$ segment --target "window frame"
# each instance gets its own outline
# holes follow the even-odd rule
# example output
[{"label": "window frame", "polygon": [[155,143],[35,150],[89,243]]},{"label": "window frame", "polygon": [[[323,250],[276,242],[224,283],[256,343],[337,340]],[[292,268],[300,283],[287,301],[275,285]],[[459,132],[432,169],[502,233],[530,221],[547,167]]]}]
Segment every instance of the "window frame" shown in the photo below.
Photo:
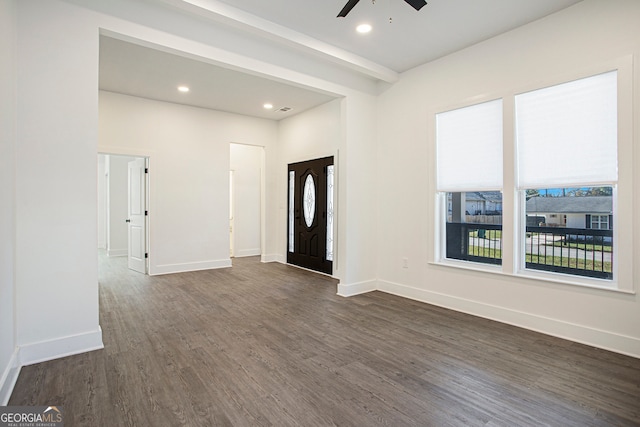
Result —
[{"label": "window frame", "polygon": [[[479,96],[472,96],[454,105],[450,104],[431,110],[430,118],[433,125],[432,146],[435,154],[437,147],[437,139],[435,129],[435,118],[438,113],[473,105],[499,98],[503,100],[503,175],[502,266],[446,259],[446,233],[447,205],[446,192],[439,192],[436,185],[437,156],[433,156],[431,161],[433,178],[430,188],[433,195],[433,231],[434,241],[429,252],[429,264],[507,275],[520,278],[525,281],[530,280],[632,294],[635,294],[633,255],[633,186],[635,178],[633,171],[633,84],[634,80],[633,55],[629,54],[563,74],[540,80],[531,84]],[[617,71],[617,96],[618,112],[617,121],[618,179],[616,183],[597,183],[603,186],[614,187],[613,208],[613,220],[617,225],[612,228],[615,258],[613,280],[595,279],[574,275],[524,269],[524,250],[526,228],[525,191],[517,188],[517,178],[515,127],[515,95],[605,73],[610,71]],[[595,186],[594,182],[584,186]],[[625,233],[620,233],[620,229],[625,229]]]},{"label": "window frame", "polygon": [[[438,151],[437,132],[438,114],[451,112],[471,107],[497,102],[499,102],[501,114],[500,118],[501,124],[502,140],[500,141],[502,156],[504,156],[504,99],[501,97],[488,97],[474,98],[473,102],[458,104],[445,109],[440,110],[433,115],[434,121],[436,154],[434,158],[435,167],[433,169],[436,173],[436,199],[435,203],[436,207],[436,231],[435,236],[442,236],[435,239],[441,244],[436,244],[435,251],[435,255],[438,263],[444,264],[457,265],[462,267],[468,265],[475,269],[499,272],[501,268],[502,261],[498,264],[491,262],[484,263],[479,261],[456,259],[447,257],[447,235],[446,231],[448,214],[448,201],[447,194],[452,193],[500,192],[504,198],[504,184],[502,181],[499,186],[490,185],[475,188],[469,187],[459,187],[451,188],[445,185],[442,189],[438,189],[437,179],[438,169]],[[504,157],[502,157],[500,167],[504,168]],[[504,201],[502,198],[500,205],[504,207]],[[502,179],[504,179],[504,169],[502,169]],[[501,245],[503,245],[504,239],[502,239]]]},{"label": "window frame", "polygon": [[[599,288],[611,290],[618,290],[625,291],[624,287],[619,290],[616,281],[619,264],[616,257],[619,251],[618,235],[614,232],[613,237],[612,254],[614,254],[614,262],[612,270],[612,279],[606,279],[566,273],[526,268],[526,235],[527,231],[526,216],[526,189],[516,191],[518,192],[519,205],[518,216],[522,218],[517,235],[518,238],[517,245],[518,250],[516,274],[523,277],[527,277],[574,285]],[[617,212],[617,186],[614,184],[603,184],[603,186],[612,186],[612,206],[614,214]],[[585,221],[585,230],[590,229]],[[593,185],[585,184],[584,187],[593,187]]]},{"label": "window frame", "polygon": [[[448,202],[447,191],[436,192],[436,198],[435,202],[436,208],[436,232],[434,233],[436,245],[435,246],[435,264],[447,266],[453,266],[458,268],[497,273],[501,273],[503,269],[503,262],[501,257],[501,264],[491,263],[485,263],[476,261],[451,258],[447,258],[447,239],[446,228],[448,213]],[[504,226],[502,229],[502,253],[504,256]],[[503,190],[494,190],[500,192],[504,195]],[[472,189],[468,192],[474,192]]]},{"label": "window frame", "polygon": [[[611,215],[591,214],[590,215],[590,228],[592,229],[605,230],[610,230],[609,217]],[[606,223],[607,228],[602,228],[603,223],[604,224]],[[597,227],[594,227],[594,223],[598,225]],[[606,221],[603,221],[602,218],[606,218]],[[593,222],[596,217],[597,221]]]}]

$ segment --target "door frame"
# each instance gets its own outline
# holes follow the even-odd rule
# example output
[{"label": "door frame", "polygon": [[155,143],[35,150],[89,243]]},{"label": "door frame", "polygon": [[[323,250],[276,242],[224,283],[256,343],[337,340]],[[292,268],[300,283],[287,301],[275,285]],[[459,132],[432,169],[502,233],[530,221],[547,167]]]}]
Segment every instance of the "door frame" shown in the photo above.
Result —
[{"label": "door frame", "polygon": [[[145,225],[145,243],[146,247],[145,251],[148,255],[146,259],[145,268],[145,274],[150,276],[150,268],[153,255],[151,249],[151,236],[153,211],[151,201],[152,201],[151,192],[153,186],[152,181],[153,174],[151,173],[152,153],[150,152],[122,147],[116,149],[103,147],[98,147],[96,155],[96,175],[97,173],[97,156],[100,155],[126,156],[131,157],[144,158],[146,167],[149,172],[145,174],[145,203],[148,213],[145,217],[146,222]],[[96,246],[96,259],[98,256],[98,249]]]},{"label": "door frame", "polygon": [[235,235],[234,237],[235,229],[235,198],[234,175],[234,170],[230,168],[229,175],[229,223],[230,231],[229,235],[230,239],[230,257],[233,258],[235,257]]},{"label": "door frame", "polygon": [[[337,154],[287,163],[287,188],[286,239],[286,264],[333,277],[337,267],[337,236],[336,232],[337,216],[337,202],[338,198],[337,187],[337,164],[338,158]],[[290,250],[290,243],[296,246],[295,232],[291,230],[292,225],[296,229],[295,223],[303,222],[303,214],[299,213],[298,217],[291,218],[291,208],[290,204],[292,200],[291,191],[290,172],[298,166],[308,169],[311,165],[305,166],[313,162],[324,164],[322,167],[326,172],[322,175],[325,179],[316,179],[317,183],[316,198],[321,185],[324,185],[323,194],[324,198],[320,196],[320,204],[315,214],[324,219],[322,264],[316,267],[301,265],[294,263],[293,259],[297,257],[295,248],[293,254]],[[328,177],[326,170],[329,166],[333,167],[332,185],[333,189],[331,201],[331,210],[332,221],[329,225],[327,206],[330,195],[328,189]],[[331,226],[332,248],[332,260],[326,260],[327,241],[329,226]],[[300,184],[299,194],[293,196],[294,198],[301,195],[304,185],[301,181],[304,177],[306,173],[295,177],[294,194],[296,186]],[[293,205],[294,212],[299,200],[293,199]],[[290,242],[292,234],[294,241]]]}]

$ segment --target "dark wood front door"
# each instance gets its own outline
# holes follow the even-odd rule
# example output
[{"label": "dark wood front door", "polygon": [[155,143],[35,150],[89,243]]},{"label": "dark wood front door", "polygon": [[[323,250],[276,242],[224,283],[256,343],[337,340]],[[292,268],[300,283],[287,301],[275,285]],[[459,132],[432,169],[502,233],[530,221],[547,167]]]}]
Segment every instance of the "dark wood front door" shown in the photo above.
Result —
[{"label": "dark wood front door", "polygon": [[328,217],[332,215],[332,200],[328,200],[328,187],[333,185],[333,156],[314,160],[290,164],[288,168],[289,186],[288,241],[287,262],[302,267],[326,273],[332,274],[332,258],[333,251],[331,238],[327,239]]}]

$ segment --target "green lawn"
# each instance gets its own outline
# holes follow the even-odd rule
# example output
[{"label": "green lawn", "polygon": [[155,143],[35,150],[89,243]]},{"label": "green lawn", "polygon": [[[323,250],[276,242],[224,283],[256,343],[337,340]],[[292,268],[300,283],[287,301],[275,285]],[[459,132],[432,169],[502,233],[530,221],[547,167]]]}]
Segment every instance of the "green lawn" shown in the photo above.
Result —
[{"label": "green lawn", "polygon": [[484,257],[497,259],[501,259],[501,249],[488,248],[480,246],[469,246],[468,251],[468,255]]},{"label": "green lawn", "polygon": [[532,255],[526,254],[526,262],[539,264],[550,265],[580,269],[594,271],[602,271],[610,273],[612,272],[612,263],[599,261],[596,260],[571,258],[563,257],[564,258],[547,256],[546,259],[544,256]]},{"label": "green lawn", "polygon": [[[574,258],[545,256],[547,257],[532,254],[527,254],[525,258],[526,262],[531,263],[549,265],[594,271],[602,271],[610,273],[612,272],[612,264],[613,263],[587,259],[588,260]],[[497,259],[501,259],[501,250],[497,249],[489,248],[478,246],[469,246],[468,251],[468,255],[491,258]]]}]

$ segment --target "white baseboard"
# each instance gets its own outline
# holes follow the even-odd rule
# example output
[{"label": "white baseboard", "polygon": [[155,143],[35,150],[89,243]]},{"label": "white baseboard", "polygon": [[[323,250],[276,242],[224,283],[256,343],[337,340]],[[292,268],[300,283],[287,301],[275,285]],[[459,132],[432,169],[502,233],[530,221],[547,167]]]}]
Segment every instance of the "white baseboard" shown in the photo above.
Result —
[{"label": "white baseboard", "polygon": [[215,269],[231,267],[232,263],[230,257],[225,259],[188,263],[174,264],[156,265],[150,267],[149,275],[157,275],[178,273],[185,272]]},{"label": "white baseboard", "polygon": [[303,267],[294,264],[286,263],[286,262],[282,264],[284,264],[290,267],[291,267],[302,270],[312,273],[321,275],[329,277],[336,279],[338,279],[337,277],[332,274],[319,271]]},{"label": "white baseboard", "polygon": [[377,290],[377,280],[371,280],[348,284],[338,283],[337,295],[345,297],[353,296]]},{"label": "white baseboard", "polygon": [[640,358],[640,339],[563,321],[465,299],[386,281],[378,281],[377,290],[402,297],[481,317],[549,335],[630,356]]},{"label": "white baseboard", "polygon": [[261,257],[261,263],[277,262],[281,263],[286,264],[286,258],[284,255],[276,254],[263,254]]},{"label": "white baseboard", "polygon": [[25,366],[77,354],[104,348],[102,340],[102,330],[98,326],[98,330],[51,340],[27,344],[19,347],[19,366]]},{"label": "white baseboard", "polygon": [[20,372],[20,366],[18,362],[19,358],[19,351],[16,347],[11,357],[0,378],[0,406],[5,406],[7,405]]},{"label": "white baseboard", "polygon": [[108,250],[107,251],[107,256],[112,257],[118,257],[127,256],[128,254],[128,250],[126,249],[110,249]]},{"label": "white baseboard", "polygon": [[261,255],[261,251],[259,247],[254,249],[249,249],[239,250],[234,253],[234,257],[244,257],[257,256]]}]

